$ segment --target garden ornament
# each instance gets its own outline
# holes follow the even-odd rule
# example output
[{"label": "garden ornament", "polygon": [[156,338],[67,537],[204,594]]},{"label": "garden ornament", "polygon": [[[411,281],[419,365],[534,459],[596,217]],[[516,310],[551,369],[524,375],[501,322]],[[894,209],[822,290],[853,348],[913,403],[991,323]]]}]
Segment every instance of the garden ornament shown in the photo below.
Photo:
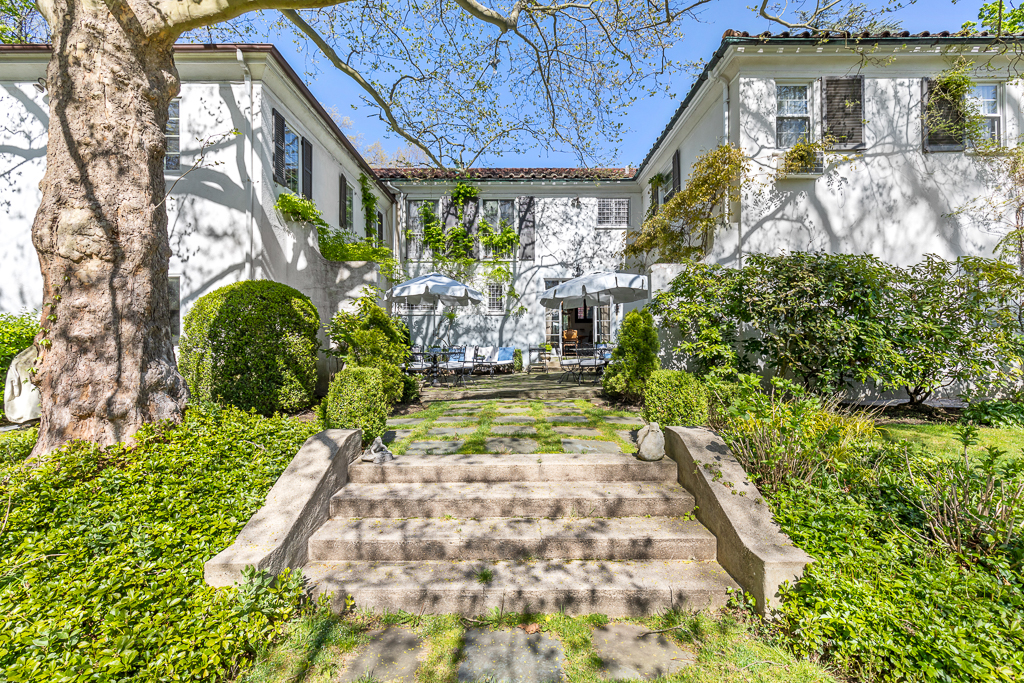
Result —
[{"label": "garden ornament", "polygon": [[652,462],[661,460],[665,454],[665,436],[657,422],[649,424],[641,429],[638,436],[638,452],[637,456],[640,460]]},{"label": "garden ornament", "polygon": [[41,398],[38,389],[31,381],[31,369],[36,359],[37,355],[34,347],[29,347],[18,354],[12,361],[7,373],[4,390],[4,412],[8,420],[15,423],[22,423],[40,418],[41,413]]},{"label": "garden ornament", "polygon": [[362,457],[362,461],[380,465],[393,460],[395,456],[383,443],[380,437],[377,437],[371,445],[365,452]]}]

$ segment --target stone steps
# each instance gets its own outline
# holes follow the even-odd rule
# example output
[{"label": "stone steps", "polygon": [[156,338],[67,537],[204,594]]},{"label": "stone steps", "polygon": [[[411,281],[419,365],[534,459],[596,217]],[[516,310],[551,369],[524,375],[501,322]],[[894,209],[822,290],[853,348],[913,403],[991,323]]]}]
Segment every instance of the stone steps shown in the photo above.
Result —
[{"label": "stone steps", "polygon": [[636,517],[648,515],[656,517],[676,517],[685,515],[694,509],[694,497],[673,482],[663,481],[620,482],[616,481],[556,481],[512,482],[405,483],[381,484],[350,483],[332,497],[330,503],[330,517],[335,518],[391,518],[442,517],[449,515],[463,519],[490,517]]},{"label": "stone steps", "polygon": [[356,462],[349,466],[349,481],[353,483],[378,484],[419,483],[525,482],[555,481],[562,482],[585,481],[659,481],[676,482],[677,474],[675,462],[667,459],[654,463],[642,462],[628,455],[605,453],[562,453],[558,454],[488,454],[471,455],[453,454],[418,457],[402,456],[382,467],[370,463]]},{"label": "stone steps", "polygon": [[[470,616],[497,609],[507,612],[552,612],[563,610],[570,614],[602,613],[611,616],[643,616],[669,609],[695,610],[720,608],[727,602],[729,589],[738,590],[738,585],[716,562],[664,561],[575,561],[522,562],[438,561],[387,562],[309,562],[303,573],[315,585],[314,594],[332,593],[332,608],[337,611],[345,609],[346,596],[351,596],[359,608],[401,610],[416,613],[457,613]],[[480,570],[487,568],[494,574],[487,584],[478,580]]]},{"label": "stone steps", "polygon": [[698,521],[669,517],[624,517],[605,519],[560,517],[553,519],[521,518],[443,519],[430,518],[410,519],[373,518],[328,520],[309,540],[309,560],[314,561],[370,560],[375,561],[578,559],[585,560],[684,560],[709,561],[716,559],[716,538]]}]

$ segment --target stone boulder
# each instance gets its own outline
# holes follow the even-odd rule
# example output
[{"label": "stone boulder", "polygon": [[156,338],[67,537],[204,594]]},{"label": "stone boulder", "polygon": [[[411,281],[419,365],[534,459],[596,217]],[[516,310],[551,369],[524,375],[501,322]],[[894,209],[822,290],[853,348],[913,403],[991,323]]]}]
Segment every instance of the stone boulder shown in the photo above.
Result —
[{"label": "stone boulder", "polygon": [[638,451],[637,456],[640,460],[652,462],[661,460],[665,455],[665,437],[663,432],[657,423],[651,423],[641,429],[638,435]]}]

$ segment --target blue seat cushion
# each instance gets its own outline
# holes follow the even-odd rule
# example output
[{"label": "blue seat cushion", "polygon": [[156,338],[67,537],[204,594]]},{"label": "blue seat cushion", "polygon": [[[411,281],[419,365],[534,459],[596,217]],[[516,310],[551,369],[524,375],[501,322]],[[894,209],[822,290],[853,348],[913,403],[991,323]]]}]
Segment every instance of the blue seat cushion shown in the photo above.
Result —
[{"label": "blue seat cushion", "polygon": [[498,355],[497,362],[505,362],[512,361],[514,357],[514,347],[500,347]]}]

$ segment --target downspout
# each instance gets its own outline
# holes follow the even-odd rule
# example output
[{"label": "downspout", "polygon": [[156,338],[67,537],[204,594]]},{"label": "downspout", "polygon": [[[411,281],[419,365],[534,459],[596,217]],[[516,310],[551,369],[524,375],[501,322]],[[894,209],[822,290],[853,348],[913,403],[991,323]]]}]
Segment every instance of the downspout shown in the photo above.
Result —
[{"label": "downspout", "polygon": [[[723,116],[723,134],[721,140],[722,144],[731,145],[730,134],[730,80],[720,74],[714,78],[723,86],[722,100]],[[743,259],[742,252],[742,246],[739,233],[740,225],[740,217],[738,214],[735,221],[727,221],[730,223],[735,223],[737,231],[737,252],[739,264],[742,268]],[[731,208],[726,200],[724,210],[725,216],[730,217]],[[740,204],[740,212],[742,209],[742,198]]]},{"label": "downspout", "polygon": [[250,112],[244,143],[246,147],[242,155],[247,158],[245,170],[249,187],[249,200],[246,209],[246,220],[250,237],[249,250],[249,258],[247,280],[255,280],[255,252],[254,217],[255,189],[252,175],[253,167],[254,139],[253,141],[255,118],[253,87],[251,73],[245,61],[241,49],[236,48],[236,58],[242,70],[247,93],[248,105]]}]

